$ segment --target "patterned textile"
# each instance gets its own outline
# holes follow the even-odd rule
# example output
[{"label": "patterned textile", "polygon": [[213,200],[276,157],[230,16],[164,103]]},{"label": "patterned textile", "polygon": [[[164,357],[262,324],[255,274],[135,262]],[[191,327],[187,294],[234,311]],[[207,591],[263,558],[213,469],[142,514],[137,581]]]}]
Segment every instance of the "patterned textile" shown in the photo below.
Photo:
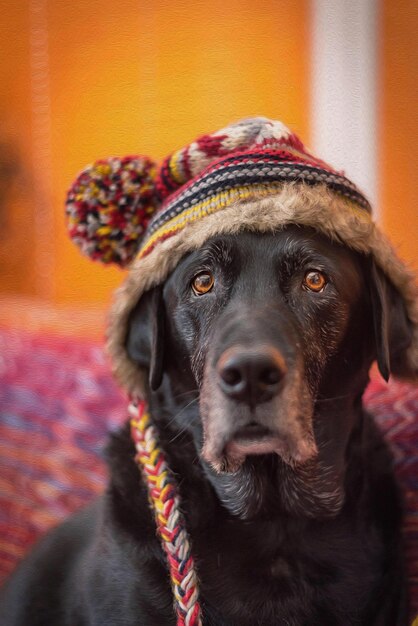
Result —
[{"label": "patterned textile", "polygon": [[127,417],[127,402],[112,380],[102,349],[97,344],[54,336],[31,334],[0,329],[0,580],[11,570],[37,538],[102,491],[107,479],[102,454],[107,432],[125,421]]},{"label": "patterned textile", "polygon": [[301,182],[311,186],[323,184],[347,199],[346,208],[354,211],[363,210],[368,214],[372,212],[369,203],[353,183],[324,164],[303,153],[298,152],[288,145],[288,137],[281,138],[280,149],[271,150],[263,145],[219,159],[169,197],[159,212],[152,218],[145,234],[138,258],[143,258],[149,254],[158,242],[166,240],[191,223],[208,215],[226,208],[239,200],[265,197],[277,194],[284,182],[289,181]]},{"label": "patterned textile", "polygon": [[[127,419],[127,402],[114,383],[101,347],[96,343],[61,337],[26,333],[0,329],[0,581],[6,576],[38,537],[102,491],[106,480],[106,473],[102,459],[102,451],[107,432],[121,425]],[[413,615],[418,614],[418,389],[407,384],[392,381],[387,385],[374,374],[366,395],[366,405],[374,413],[394,452],[398,478],[404,494],[407,510],[404,530]]]}]

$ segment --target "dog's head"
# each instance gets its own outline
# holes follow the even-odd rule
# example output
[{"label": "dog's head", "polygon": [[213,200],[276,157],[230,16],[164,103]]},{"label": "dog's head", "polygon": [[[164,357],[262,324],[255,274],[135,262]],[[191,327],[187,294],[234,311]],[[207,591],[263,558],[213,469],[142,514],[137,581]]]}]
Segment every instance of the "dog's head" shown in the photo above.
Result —
[{"label": "dog's head", "polygon": [[[129,267],[129,275],[117,292],[109,319],[107,344],[115,376],[133,397],[146,397],[171,461],[182,432],[187,432],[193,462],[196,446],[202,467],[223,502],[233,513],[246,517],[266,511],[270,504],[310,515],[335,514],[343,503],[346,453],[355,437],[355,425],[371,362],[376,358],[385,379],[392,373],[415,379],[418,368],[418,311],[414,278],[373,220],[370,202],[352,181],[306,149],[302,141],[280,121],[259,117],[243,119],[211,134],[202,136],[165,158],[159,165],[144,156],[102,159],[84,169],[68,191],[66,211],[70,236],[88,257]],[[178,432],[164,438],[169,428]]]},{"label": "dog's head", "polygon": [[406,367],[404,355],[411,342],[411,330],[402,299],[369,257],[354,252],[307,227],[290,226],[271,234],[247,232],[210,238],[202,248],[185,256],[165,282],[144,294],[130,316],[126,346],[131,359],[150,372],[150,395],[157,395],[173,407],[172,424],[191,433],[205,471],[226,506],[236,514],[247,518],[268,509],[269,503],[315,516],[335,514],[341,507],[344,496],[345,453],[372,361],[377,358],[380,371],[386,379],[391,371],[400,372]]}]

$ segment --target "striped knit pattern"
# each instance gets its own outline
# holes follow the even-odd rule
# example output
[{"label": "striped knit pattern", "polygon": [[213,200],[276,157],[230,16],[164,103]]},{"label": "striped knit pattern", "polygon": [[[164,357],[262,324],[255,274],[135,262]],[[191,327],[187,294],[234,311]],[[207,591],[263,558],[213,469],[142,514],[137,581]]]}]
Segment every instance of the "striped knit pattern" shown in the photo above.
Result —
[{"label": "striped knit pattern", "polygon": [[130,403],[129,412],[131,419],[131,433],[137,451],[136,460],[142,470],[148,489],[150,501],[154,511],[157,528],[167,557],[174,596],[178,626],[201,626],[200,606],[198,600],[198,583],[191,550],[190,543],[183,516],[180,510],[180,500],[177,490],[177,485],[170,472],[163,452],[159,446],[156,430],[145,407],[145,403]]},{"label": "striped knit pattern", "polygon": [[[190,144],[170,155],[163,162],[158,173],[156,182],[159,195],[163,200],[181,186],[200,174],[210,164],[227,155],[255,148],[277,150],[289,148],[304,156],[309,155],[300,139],[281,122],[272,120],[262,117],[255,117],[241,120],[209,135],[203,135]],[[316,159],[318,165],[330,170],[330,166]]]},{"label": "striped knit pattern", "polygon": [[324,184],[347,199],[347,208],[351,206],[353,210],[360,210],[367,216],[371,216],[371,208],[367,200],[348,179],[332,170],[322,169],[322,163],[310,156],[299,156],[299,152],[288,148],[284,150],[256,150],[233,154],[218,161],[204,170],[200,175],[181,187],[169,197],[161,210],[157,212],[149,224],[142,243],[138,259],[148,255],[158,243],[171,237],[191,223],[208,215],[226,208],[233,203],[239,200],[265,197],[278,193],[283,182],[290,181],[311,185]]},{"label": "striped knit pattern", "polygon": [[280,122],[261,118],[250,118],[238,122],[210,135],[205,135],[165,159],[158,170],[156,181],[157,192],[163,204],[150,220],[139,251],[139,259],[147,256],[157,244],[175,235],[190,223],[227,207],[238,200],[259,198],[277,193],[284,182],[291,182],[315,185],[324,184],[333,192],[346,198],[350,206],[371,216],[371,208],[368,201],[352,182],[325,162],[309,153],[299,138]]}]

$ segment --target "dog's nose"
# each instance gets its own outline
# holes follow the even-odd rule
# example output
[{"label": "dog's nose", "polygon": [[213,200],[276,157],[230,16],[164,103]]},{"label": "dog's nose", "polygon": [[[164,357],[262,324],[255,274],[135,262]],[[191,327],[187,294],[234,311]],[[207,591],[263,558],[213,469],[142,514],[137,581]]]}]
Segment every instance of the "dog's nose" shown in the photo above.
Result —
[{"label": "dog's nose", "polygon": [[286,372],[286,367],[282,356],[275,348],[265,347],[251,350],[236,347],[227,349],[221,356],[217,365],[217,369],[221,388],[226,395],[238,401],[246,402],[252,406],[270,400],[278,391],[282,380]]}]

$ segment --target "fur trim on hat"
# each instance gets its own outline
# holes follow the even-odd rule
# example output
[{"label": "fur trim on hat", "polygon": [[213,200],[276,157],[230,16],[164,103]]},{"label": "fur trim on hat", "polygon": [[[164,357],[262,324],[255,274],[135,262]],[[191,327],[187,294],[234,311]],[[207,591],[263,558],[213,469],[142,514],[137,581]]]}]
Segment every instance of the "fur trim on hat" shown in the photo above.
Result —
[{"label": "fur trim on hat", "polygon": [[131,361],[125,347],[129,316],[143,294],[152,287],[162,283],[174,269],[184,255],[199,248],[211,237],[221,234],[233,234],[245,230],[257,232],[274,232],[290,224],[310,226],[334,240],[341,243],[358,252],[371,255],[404,299],[408,316],[413,326],[413,340],[407,354],[408,363],[411,371],[416,373],[418,369],[418,316],[417,289],[413,275],[399,258],[389,241],[372,220],[370,215],[342,196],[332,192],[324,185],[314,187],[298,183],[284,183],[280,191],[261,199],[256,197],[238,201],[226,208],[189,224],[174,237],[159,242],[151,254],[135,261],[124,284],[116,292],[110,315],[107,346],[112,359],[114,374],[130,393],[144,398],[148,385],[147,373]]}]

